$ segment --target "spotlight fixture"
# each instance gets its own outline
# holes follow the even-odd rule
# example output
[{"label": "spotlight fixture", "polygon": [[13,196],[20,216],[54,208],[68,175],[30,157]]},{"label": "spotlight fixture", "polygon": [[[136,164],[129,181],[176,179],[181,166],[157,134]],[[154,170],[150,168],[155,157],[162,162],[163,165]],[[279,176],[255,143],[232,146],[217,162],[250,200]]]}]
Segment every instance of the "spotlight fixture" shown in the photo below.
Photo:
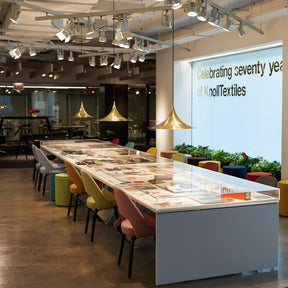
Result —
[{"label": "spotlight fixture", "polygon": [[96,56],[92,56],[90,57],[89,58],[89,66],[94,67],[96,66],[95,57]]},{"label": "spotlight fixture", "polygon": [[224,31],[229,32],[230,32],[233,24],[232,20],[229,19],[229,15],[226,15],[226,22],[224,26],[222,27]]},{"label": "spotlight fixture", "polygon": [[69,62],[73,62],[74,60],[73,53],[71,50],[69,56],[68,60]]},{"label": "spotlight fixture", "polygon": [[101,55],[100,58],[100,66],[107,66],[108,64],[108,56],[106,55]]},{"label": "spotlight fixture", "polygon": [[142,53],[139,57],[139,62],[142,62],[142,64],[145,60],[145,53]]},{"label": "spotlight fixture", "polygon": [[129,41],[125,38],[121,41],[121,42],[119,46],[125,49],[129,49],[130,47]]},{"label": "spotlight fixture", "polygon": [[19,59],[21,57],[22,53],[23,52],[21,48],[13,48],[15,49],[11,49],[9,52],[9,55],[14,59]]},{"label": "spotlight fixture", "polygon": [[162,18],[162,25],[160,25],[164,28],[172,28],[172,23],[170,17],[170,15],[167,9],[166,12],[163,13]]},{"label": "spotlight fixture", "polygon": [[31,57],[36,56],[37,53],[36,52],[34,48],[32,47],[30,47],[29,50],[29,54]]},{"label": "spotlight fixture", "polygon": [[65,29],[63,29],[57,33],[56,34],[56,35],[60,41],[65,41],[63,42],[68,43],[70,41],[71,37],[71,33]]},{"label": "spotlight fixture", "polygon": [[139,43],[136,37],[134,40],[134,45],[133,43],[132,49],[138,50],[139,48]]},{"label": "spotlight fixture", "polygon": [[86,23],[85,24],[86,39],[93,39],[93,35],[95,30],[94,27],[93,22],[92,24],[89,16],[88,19]]},{"label": "spotlight fixture", "polygon": [[136,63],[137,61],[137,52],[135,52],[130,54],[129,53],[130,62],[132,63]]},{"label": "spotlight fixture", "polygon": [[57,50],[57,60],[61,61],[64,60],[64,51],[62,50]]},{"label": "spotlight fixture", "polygon": [[172,9],[176,10],[177,9],[181,8],[182,6],[181,0],[167,0],[167,4],[170,5],[172,5]]},{"label": "spotlight fixture", "polygon": [[208,22],[211,26],[218,27],[218,10],[214,7],[213,6],[211,13],[210,20]]},{"label": "spotlight fixture", "polygon": [[208,18],[207,13],[207,2],[203,2],[205,3],[202,3],[198,13],[197,18],[198,20],[204,22],[202,21],[207,21]]},{"label": "spotlight fixture", "polygon": [[120,56],[118,55],[120,54],[117,54],[114,61],[113,66],[114,68],[119,70],[120,69],[122,60]]},{"label": "spotlight fixture", "polygon": [[187,9],[187,15],[190,17],[196,17],[198,14],[198,7],[195,2],[195,0],[192,0],[190,3],[190,4]]},{"label": "spotlight fixture", "polygon": [[12,5],[9,11],[9,20],[15,24],[18,24],[19,22],[20,10],[20,6],[16,4],[12,4]]},{"label": "spotlight fixture", "polygon": [[151,51],[152,44],[151,44],[148,40],[144,49],[145,53],[150,53]]},{"label": "spotlight fixture", "polygon": [[246,34],[243,28],[243,25],[241,21],[238,27],[238,34],[240,38],[243,38],[245,35]]},{"label": "spotlight fixture", "polygon": [[144,39],[141,39],[140,44],[138,50],[142,52],[145,50],[145,46]]},{"label": "spotlight fixture", "polygon": [[107,39],[106,37],[105,30],[100,30],[99,33],[99,42],[104,43],[106,43]]}]

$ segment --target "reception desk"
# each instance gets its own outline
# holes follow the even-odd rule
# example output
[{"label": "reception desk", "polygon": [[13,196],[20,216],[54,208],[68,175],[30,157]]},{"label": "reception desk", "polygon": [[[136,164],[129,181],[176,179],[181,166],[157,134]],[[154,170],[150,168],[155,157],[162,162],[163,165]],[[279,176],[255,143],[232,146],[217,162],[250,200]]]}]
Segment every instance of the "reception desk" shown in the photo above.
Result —
[{"label": "reception desk", "polygon": [[130,195],[134,200],[156,213],[156,256],[155,273],[156,285],[160,285],[197,279],[240,273],[278,267],[278,211],[279,189],[190,165],[185,164],[106,142],[96,141],[50,141],[42,143],[42,148],[62,159],[67,159],[74,163],[77,168],[87,170],[92,176],[111,187],[118,185]]}]

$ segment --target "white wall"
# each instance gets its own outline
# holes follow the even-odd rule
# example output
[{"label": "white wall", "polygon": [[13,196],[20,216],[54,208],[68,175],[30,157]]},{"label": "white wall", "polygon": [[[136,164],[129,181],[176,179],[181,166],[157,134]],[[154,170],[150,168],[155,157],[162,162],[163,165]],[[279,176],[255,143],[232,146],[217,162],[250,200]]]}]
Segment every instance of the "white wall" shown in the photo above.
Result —
[{"label": "white wall", "polygon": [[[175,60],[182,60],[208,55],[222,53],[226,51],[237,50],[244,48],[263,44],[276,41],[283,41],[283,62],[284,66],[283,73],[283,94],[282,103],[283,107],[282,118],[282,179],[288,179],[288,101],[287,97],[288,87],[287,53],[288,45],[288,34],[286,30],[288,20],[288,16],[284,16],[274,20],[261,23],[261,28],[264,32],[263,36],[245,26],[246,34],[244,38],[238,38],[236,29],[228,33],[224,32],[211,38],[205,38],[191,42],[185,46],[189,48],[192,52],[188,52],[180,49],[175,49]],[[169,71],[171,71],[171,65],[164,60],[168,57],[167,50],[162,50],[157,55],[156,88],[157,86],[156,111],[156,119],[162,119],[158,111],[161,107],[161,115],[165,114],[162,109],[167,108],[166,113],[168,115],[170,107],[162,106],[164,100],[163,95],[169,92],[171,77],[169,79]],[[162,142],[170,149],[175,145],[183,142],[178,133],[174,133],[176,136],[172,139],[170,133],[168,136],[157,130],[156,137],[158,150],[162,151]],[[180,83],[175,82],[175,91],[180,88],[188,92],[187,80]],[[185,108],[187,116],[191,112],[191,106]],[[177,113],[181,116],[177,108]]]}]

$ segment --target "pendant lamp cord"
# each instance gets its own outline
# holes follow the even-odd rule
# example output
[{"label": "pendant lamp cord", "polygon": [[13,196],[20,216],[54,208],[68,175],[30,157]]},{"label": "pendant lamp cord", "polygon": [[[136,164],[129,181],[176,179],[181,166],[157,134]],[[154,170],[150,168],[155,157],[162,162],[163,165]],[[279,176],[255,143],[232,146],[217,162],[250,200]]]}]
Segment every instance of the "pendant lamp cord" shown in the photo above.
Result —
[{"label": "pendant lamp cord", "polygon": [[172,104],[174,108],[174,32],[175,34],[174,29],[174,9],[172,9]]}]

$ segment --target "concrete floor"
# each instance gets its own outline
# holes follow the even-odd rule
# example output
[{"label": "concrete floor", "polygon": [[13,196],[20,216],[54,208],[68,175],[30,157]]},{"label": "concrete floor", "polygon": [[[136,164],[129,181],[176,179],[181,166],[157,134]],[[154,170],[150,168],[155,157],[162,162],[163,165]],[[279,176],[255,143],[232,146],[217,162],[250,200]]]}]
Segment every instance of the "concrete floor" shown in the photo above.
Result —
[{"label": "concrete floor", "polygon": [[[96,226],[94,243],[90,243],[90,234],[84,235],[84,229],[86,212],[83,206],[79,208],[76,222],[72,221],[73,214],[67,217],[67,207],[56,207],[49,199],[49,190],[44,197],[34,189],[32,182],[32,169],[28,168],[16,169],[0,169],[0,288],[11,288],[42,288],[119,287],[132,288],[154,287],[155,278],[154,273],[154,267],[155,263],[153,238],[138,240],[138,244],[135,250],[132,279],[127,278],[128,251],[126,246],[123,257],[121,268],[116,265],[120,240],[120,236],[113,226],[98,222]],[[280,217],[279,254],[279,264],[278,271],[232,275],[164,286],[165,287],[213,288],[250,287],[264,288],[275,287],[283,288],[288,287],[288,218]],[[208,261],[210,255],[203,255]]]}]

